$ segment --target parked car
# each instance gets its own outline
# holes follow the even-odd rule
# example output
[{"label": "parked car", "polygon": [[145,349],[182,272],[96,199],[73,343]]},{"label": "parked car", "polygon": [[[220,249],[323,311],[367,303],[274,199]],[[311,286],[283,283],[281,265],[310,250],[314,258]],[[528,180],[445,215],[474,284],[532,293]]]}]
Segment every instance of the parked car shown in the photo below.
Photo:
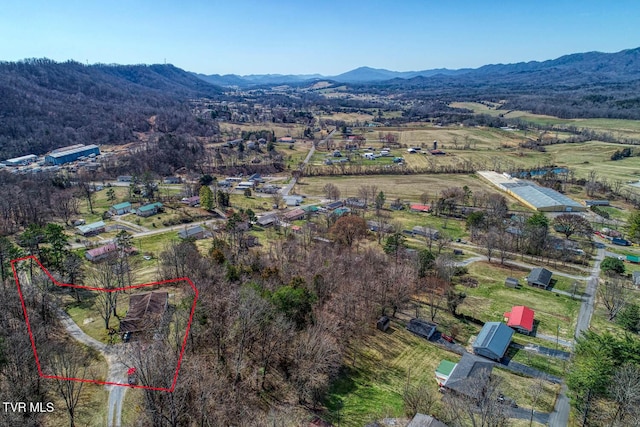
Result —
[{"label": "parked car", "polygon": [[441,334],[442,339],[443,339],[451,343],[453,343],[455,342],[453,338],[450,336],[443,334]]}]

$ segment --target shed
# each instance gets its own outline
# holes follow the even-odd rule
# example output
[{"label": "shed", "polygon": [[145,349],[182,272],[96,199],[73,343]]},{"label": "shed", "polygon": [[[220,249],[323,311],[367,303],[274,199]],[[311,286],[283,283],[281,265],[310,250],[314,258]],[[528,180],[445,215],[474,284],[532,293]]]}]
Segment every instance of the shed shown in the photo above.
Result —
[{"label": "shed", "polygon": [[535,286],[540,288],[545,289],[549,287],[552,275],[552,272],[544,268],[539,267],[532,269],[528,277],[526,279],[529,286]]},{"label": "shed", "polygon": [[379,318],[376,324],[377,329],[381,331],[386,332],[388,329],[390,325],[390,320],[387,316],[383,316]]},{"label": "shed", "polygon": [[113,215],[122,215],[126,213],[131,212],[132,208],[132,206],[130,202],[124,202],[111,206],[109,209],[109,213]]},{"label": "shed", "polygon": [[520,288],[519,280],[515,278],[511,277],[507,277],[505,280],[505,286],[510,288],[514,288],[516,289]]},{"label": "shed", "polygon": [[505,312],[504,315],[508,326],[523,334],[529,335],[533,331],[535,314],[533,310],[525,306],[513,306],[510,312]]},{"label": "shed", "polygon": [[432,337],[436,330],[436,325],[425,321],[420,319],[415,318],[410,320],[410,321],[406,328],[411,332],[428,340]]},{"label": "shed", "polygon": [[510,344],[514,331],[502,322],[486,322],[473,344],[473,349],[475,354],[489,358],[497,361],[501,360]]},{"label": "shed", "polygon": [[361,209],[366,209],[367,205],[364,200],[356,198],[351,197],[346,199],[345,204],[350,207]]},{"label": "shed", "polygon": [[640,286],[640,271],[634,271],[632,275],[633,285],[636,286]]}]

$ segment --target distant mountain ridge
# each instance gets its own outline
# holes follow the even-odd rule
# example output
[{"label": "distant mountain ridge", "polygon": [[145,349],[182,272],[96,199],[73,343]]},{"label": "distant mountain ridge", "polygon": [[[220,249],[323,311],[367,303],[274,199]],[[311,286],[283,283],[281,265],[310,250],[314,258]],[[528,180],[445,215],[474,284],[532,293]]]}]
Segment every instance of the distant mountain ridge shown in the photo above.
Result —
[{"label": "distant mountain ridge", "polygon": [[[0,62],[0,159],[30,153],[41,154],[53,148],[88,141],[100,144],[119,144],[135,140],[135,132],[151,131],[202,134],[208,132],[207,125],[196,120],[185,101],[194,97],[216,97],[222,93],[221,89],[202,80],[185,71],[171,65],[86,65],[71,61],[60,63],[46,59],[33,59],[17,62]],[[150,122],[150,117],[155,117],[154,128]]]},{"label": "distant mountain ridge", "polygon": [[341,83],[369,83],[390,81],[396,79],[408,80],[420,77],[427,78],[437,76],[463,76],[471,78],[481,78],[491,75],[511,75],[527,73],[543,73],[551,70],[556,75],[569,72],[622,79],[634,79],[640,77],[640,48],[633,48],[614,53],[590,52],[570,54],[554,59],[543,61],[535,61],[506,64],[489,64],[477,68],[451,69],[443,68],[415,71],[409,71],[401,72],[363,66],[335,76],[325,76],[318,74],[296,75],[286,75],[274,74],[241,76],[233,74],[223,75],[215,75],[194,74],[200,78],[211,83],[222,86],[234,86],[245,87],[249,86],[294,83],[317,80],[329,80]]}]

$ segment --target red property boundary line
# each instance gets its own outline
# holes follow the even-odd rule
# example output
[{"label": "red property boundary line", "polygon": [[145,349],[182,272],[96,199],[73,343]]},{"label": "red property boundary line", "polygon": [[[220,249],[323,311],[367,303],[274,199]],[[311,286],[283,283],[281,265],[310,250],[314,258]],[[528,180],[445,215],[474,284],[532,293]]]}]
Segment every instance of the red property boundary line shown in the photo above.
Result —
[{"label": "red property boundary line", "polygon": [[[169,392],[173,392],[177,382],[179,371],[186,346],[189,332],[192,322],[199,294],[197,289],[193,282],[187,277],[178,278],[117,288],[106,289],[58,282],[34,255],[15,259],[10,261],[23,311],[38,371],[39,376],[44,378],[51,379],[64,380],[98,384],[99,385],[109,385]],[[135,385],[113,382],[71,377],[64,377],[53,375],[49,375],[42,372],[41,365],[37,352],[35,341],[31,328],[24,298],[22,293],[16,264],[27,260],[35,260],[42,270],[56,286],[81,289],[100,292],[114,292],[179,282],[187,282],[191,287],[195,294],[191,309],[190,314],[172,383],[171,388]]]}]

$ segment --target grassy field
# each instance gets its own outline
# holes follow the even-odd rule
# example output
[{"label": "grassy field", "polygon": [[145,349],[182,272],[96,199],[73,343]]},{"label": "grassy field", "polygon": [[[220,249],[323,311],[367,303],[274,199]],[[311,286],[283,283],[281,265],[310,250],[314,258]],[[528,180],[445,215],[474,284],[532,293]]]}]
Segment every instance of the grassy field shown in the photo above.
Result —
[{"label": "grassy field", "polygon": [[[387,333],[375,332],[370,336],[366,337],[355,358],[355,363],[348,364],[339,380],[334,383],[329,393],[327,408],[330,413],[330,421],[337,425],[359,427],[373,421],[386,417],[404,417],[402,394],[407,382],[414,385],[420,383],[426,384],[438,398],[435,410],[436,415],[440,405],[434,373],[440,361],[444,359],[456,362],[461,358],[408,332],[401,323],[394,322]],[[502,384],[505,394],[515,399],[521,406],[526,407],[528,403],[527,395],[533,384],[533,379],[517,377],[508,372],[494,370],[495,374],[503,379]],[[552,406],[558,387],[546,385],[539,409],[546,410]]]},{"label": "grassy field", "polygon": [[434,197],[438,191],[451,187],[462,187],[466,185],[473,192],[501,193],[482,181],[476,175],[448,174],[438,174],[436,175],[385,175],[353,176],[305,177],[302,183],[296,184],[295,188],[298,194],[304,194],[312,196],[324,197],[323,187],[329,183],[336,185],[340,191],[342,197],[357,197],[358,189],[364,185],[376,185],[379,191],[384,191],[388,203],[397,198],[417,203],[423,193],[427,193],[430,197]]},{"label": "grassy field", "polygon": [[510,311],[511,307],[517,305],[526,305],[535,311],[535,317],[538,322],[538,333],[555,336],[559,326],[559,337],[566,339],[572,339],[575,330],[576,320],[580,305],[579,301],[547,291],[525,285],[520,289],[506,288],[504,284],[505,277],[514,277],[520,279],[521,283],[527,272],[521,270],[484,262],[472,263],[468,268],[470,274],[479,281],[479,286],[475,288],[458,287],[468,295],[459,311],[482,321],[502,321],[504,312]]}]

